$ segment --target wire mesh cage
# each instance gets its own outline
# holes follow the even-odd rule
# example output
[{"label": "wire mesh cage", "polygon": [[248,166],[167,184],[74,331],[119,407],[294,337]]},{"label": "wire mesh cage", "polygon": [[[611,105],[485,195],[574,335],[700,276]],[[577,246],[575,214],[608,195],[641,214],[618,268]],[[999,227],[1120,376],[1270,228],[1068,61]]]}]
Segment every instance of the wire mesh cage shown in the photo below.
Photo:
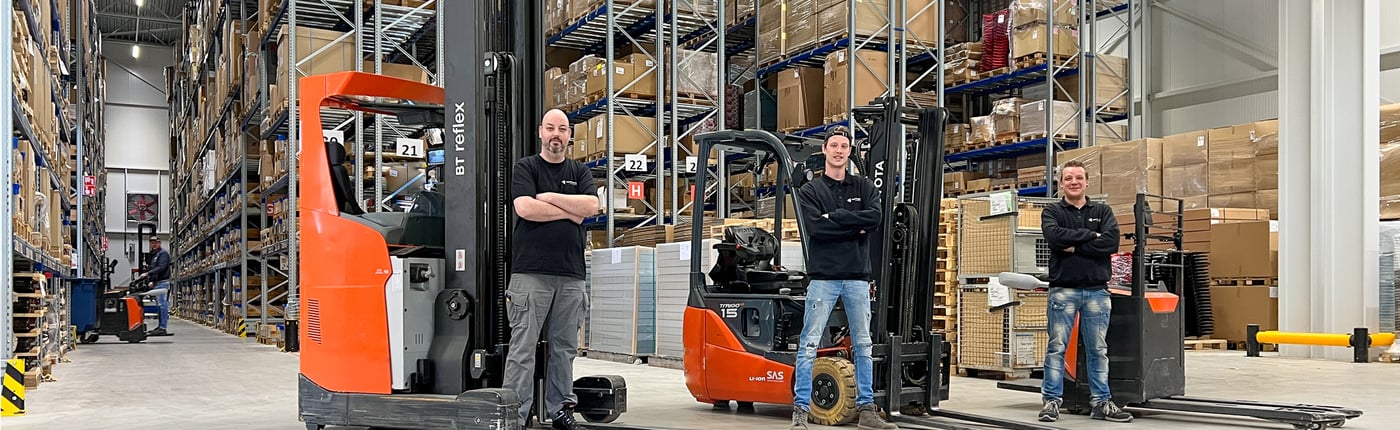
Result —
[{"label": "wire mesh cage", "polygon": [[1010,306],[992,306],[990,295],[986,286],[965,286],[959,294],[960,326],[958,333],[959,368],[994,371],[1025,377],[1027,373],[1043,366],[1048,339],[1047,292],[1011,290],[1010,300],[1021,304]]},{"label": "wire mesh cage", "polygon": [[994,276],[999,273],[1008,271],[1031,274],[1043,274],[1048,270],[1049,250],[1040,229],[1042,209],[1060,200],[1052,198],[1020,196],[1013,190],[1007,191],[964,195],[958,198],[960,235],[959,240],[958,266],[960,278]]}]

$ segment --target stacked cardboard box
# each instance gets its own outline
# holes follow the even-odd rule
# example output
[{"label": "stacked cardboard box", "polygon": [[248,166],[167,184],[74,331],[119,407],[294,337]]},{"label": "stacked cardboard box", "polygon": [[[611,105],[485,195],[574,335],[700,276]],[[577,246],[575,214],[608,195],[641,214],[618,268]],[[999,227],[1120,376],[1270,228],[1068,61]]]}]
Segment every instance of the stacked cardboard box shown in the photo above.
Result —
[{"label": "stacked cardboard box", "polygon": [[[1101,168],[1098,179],[1090,178],[1090,184],[1097,182],[1101,184],[1102,192],[1107,195],[1108,204],[1113,207],[1115,213],[1131,212],[1137,193],[1161,194],[1162,180],[1161,160],[1162,156],[1162,139],[1148,138],[1099,146]],[[1155,209],[1161,209],[1160,205]]]},{"label": "stacked cardboard box", "polygon": [[[1264,220],[1213,224],[1211,228],[1210,273],[1214,284],[1211,288],[1212,307],[1215,320],[1215,337],[1235,341],[1245,341],[1245,329],[1248,324],[1259,324],[1262,330],[1277,329],[1277,266],[1278,242],[1277,221]],[[1261,218],[1268,215],[1260,213]]]},{"label": "stacked cardboard box", "polygon": [[[1184,209],[1182,217],[1183,243],[1184,250],[1199,252],[1210,252],[1213,264],[1218,253],[1213,251],[1212,243],[1214,239],[1213,230],[1215,226],[1230,223],[1268,221],[1269,211],[1261,209],[1218,208],[1198,208],[1196,209]],[[1153,226],[1148,229],[1150,234],[1170,234],[1175,227],[1176,217],[1158,211],[1153,218]],[[1130,210],[1125,212],[1115,212],[1115,216],[1119,223],[1121,233],[1133,233],[1136,222],[1133,212]],[[1120,252],[1131,252],[1135,243],[1132,240],[1120,239]],[[1148,249],[1166,249],[1171,245],[1166,243],[1148,243]],[[1172,212],[1175,208],[1166,208],[1167,212]],[[1228,258],[1222,262],[1228,265]],[[1214,263],[1211,270],[1215,270]]]},{"label": "stacked cardboard box", "polygon": [[[888,69],[888,53],[883,51],[867,50],[857,51],[855,60],[851,61],[846,50],[839,50],[827,56],[824,68],[824,116],[828,117],[842,115],[848,111],[848,89],[854,84],[855,99],[849,101],[851,106],[861,106],[868,105],[888,91],[887,77]],[[854,68],[854,81],[848,78],[849,68]]]},{"label": "stacked cardboard box", "polygon": [[822,69],[803,67],[778,72],[778,129],[782,130],[813,127],[825,123],[823,96],[824,75]]},{"label": "stacked cardboard box", "polygon": [[1075,56],[1078,52],[1078,21],[1075,17],[1076,3],[1069,0],[1013,0],[1008,7],[1011,13],[1011,23],[1013,27],[1011,41],[1011,59],[1022,59],[1039,54],[1043,58],[1051,57],[1050,44],[1053,37],[1053,55],[1061,58]]}]

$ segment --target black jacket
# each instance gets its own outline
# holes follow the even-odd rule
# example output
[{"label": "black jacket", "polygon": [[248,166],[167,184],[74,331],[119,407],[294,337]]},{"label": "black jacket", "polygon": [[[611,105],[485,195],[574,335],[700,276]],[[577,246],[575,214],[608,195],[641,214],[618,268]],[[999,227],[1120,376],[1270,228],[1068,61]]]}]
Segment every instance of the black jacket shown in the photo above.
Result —
[{"label": "black jacket", "polygon": [[848,174],[843,181],[837,181],[827,176],[823,176],[802,186],[798,193],[799,212],[804,220],[808,245],[807,275],[813,280],[869,280],[871,273],[869,239],[877,230],[883,219],[880,196],[873,182],[867,178]]},{"label": "black jacket", "polygon": [[[1049,280],[1052,287],[1081,288],[1103,288],[1111,278],[1111,257],[1119,248],[1119,227],[1112,210],[1108,205],[1089,200],[1081,209],[1062,200],[1044,208],[1042,214],[1042,231],[1051,251],[1049,263]],[[1065,252],[1073,246],[1073,252]]]},{"label": "black jacket", "polygon": [[163,247],[161,249],[149,254],[150,258],[147,271],[149,280],[153,283],[163,281],[170,278],[170,255]]}]

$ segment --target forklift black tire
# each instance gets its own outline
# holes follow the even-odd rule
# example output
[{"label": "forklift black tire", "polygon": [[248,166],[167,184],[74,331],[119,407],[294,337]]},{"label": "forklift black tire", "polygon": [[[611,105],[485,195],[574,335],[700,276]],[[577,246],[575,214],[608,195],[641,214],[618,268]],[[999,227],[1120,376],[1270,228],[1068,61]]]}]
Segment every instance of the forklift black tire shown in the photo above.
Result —
[{"label": "forklift black tire", "polygon": [[322,430],[326,427],[324,425],[308,423],[306,425],[307,430]]},{"label": "forklift black tire", "polygon": [[829,357],[819,357],[814,362],[812,370],[812,391],[809,420],[817,425],[838,426],[848,424],[857,417],[855,369],[853,363],[843,358]]},{"label": "forklift black tire", "polygon": [[1328,425],[1329,427],[1338,428],[1344,427],[1347,421],[1345,420],[1341,420],[1337,421],[1329,422]]},{"label": "forklift black tire", "polygon": [[585,413],[580,413],[586,421],[594,423],[611,423],[620,417],[620,412],[614,412],[609,414]]},{"label": "forklift black tire", "polygon": [[81,343],[88,344],[94,343],[98,341],[100,337],[99,333],[95,331],[87,331],[82,334],[80,340]]},{"label": "forklift black tire", "polygon": [[736,409],[740,411],[745,411],[752,412],[754,409],[754,402],[748,402],[740,401],[736,403]]},{"label": "forklift black tire", "polygon": [[717,409],[728,409],[730,406],[730,401],[726,400],[719,400],[717,401],[713,401],[713,406]]}]

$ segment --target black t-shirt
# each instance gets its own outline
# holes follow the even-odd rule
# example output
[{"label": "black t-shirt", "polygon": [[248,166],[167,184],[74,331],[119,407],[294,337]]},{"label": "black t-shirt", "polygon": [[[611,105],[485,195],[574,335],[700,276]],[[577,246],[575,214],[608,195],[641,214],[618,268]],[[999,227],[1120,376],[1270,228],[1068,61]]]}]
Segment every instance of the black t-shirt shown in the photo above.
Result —
[{"label": "black t-shirt", "polygon": [[[584,252],[585,246],[585,227],[568,220],[558,220],[541,223],[518,218],[512,240],[512,273],[527,273],[566,276],[584,280],[585,272]],[[576,160],[566,159],[560,163],[550,163],[537,154],[519,160],[514,166],[511,190],[511,200],[523,196],[533,197],[539,194],[549,192],[567,194],[596,196],[596,189],[591,172],[587,166]]]}]

